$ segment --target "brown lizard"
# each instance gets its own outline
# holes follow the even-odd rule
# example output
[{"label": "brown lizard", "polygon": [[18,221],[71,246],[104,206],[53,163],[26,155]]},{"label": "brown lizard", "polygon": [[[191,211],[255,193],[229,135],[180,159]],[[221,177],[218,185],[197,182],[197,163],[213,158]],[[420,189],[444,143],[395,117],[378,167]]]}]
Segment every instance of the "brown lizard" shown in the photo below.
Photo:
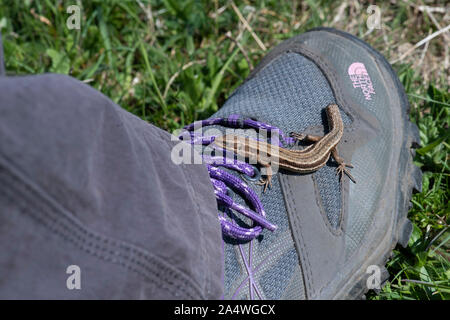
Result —
[{"label": "brown lizard", "polygon": [[331,104],[326,108],[326,112],[330,130],[325,136],[306,135],[297,133],[290,134],[296,139],[309,141],[314,143],[301,150],[290,150],[260,141],[236,135],[226,135],[217,137],[213,143],[225,149],[230,150],[241,156],[256,161],[261,165],[266,168],[266,180],[261,182],[264,186],[264,192],[271,183],[272,173],[271,165],[274,164],[285,170],[301,173],[308,173],[316,171],[325,165],[331,154],[338,165],[337,171],[341,178],[344,172],[354,182],[356,181],[345,167],[354,168],[351,164],[345,163],[344,159],[338,155],[337,146],[343,135],[344,126],[337,104]]}]

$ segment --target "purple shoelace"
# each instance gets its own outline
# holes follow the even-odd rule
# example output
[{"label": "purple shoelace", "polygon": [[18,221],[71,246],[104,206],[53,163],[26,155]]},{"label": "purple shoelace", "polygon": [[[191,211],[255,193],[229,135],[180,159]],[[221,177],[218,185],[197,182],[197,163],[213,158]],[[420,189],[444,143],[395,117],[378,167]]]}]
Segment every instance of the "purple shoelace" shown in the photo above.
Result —
[{"label": "purple shoelace", "polygon": [[[238,172],[250,178],[258,177],[258,173],[254,166],[234,158],[230,159],[228,151],[216,146],[211,146],[215,149],[221,151],[221,156],[212,156],[202,155],[202,159],[206,164],[218,203],[226,208],[224,211],[229,213],[231,209],[242,214],[253,221],[253,226],[249,228],[241,227],[234,221],[227,219],[225,214],[219,214],[218,218],[220,222],[223,233],[232,238],[244,241],[248,241],[254,239],[265,229],[273,231],[278,227],[267,220],[265,211],[260,199],[253,189],[236,176],[220,168],[221,167],[227,168]],[[233,128],[251,128],[259,130],[265,130],[271,133],[276,132],[280,138],[278,145],[283,146],[282,141],[285,144],[292,144],[296,140],[287,136],[277,127],[251,119],[244,119],[237,115],[231,115],[226,118],[217,118],[198,121],[186,126],[183,133],[178,138],[182,140],[197,145],[209,145],[214,142],[215,136],[206,137],[194,131],[203,127],[216,125]],[[235,202],[228,194],[228,187],[240,195],[249,202],[253,210]]]}]

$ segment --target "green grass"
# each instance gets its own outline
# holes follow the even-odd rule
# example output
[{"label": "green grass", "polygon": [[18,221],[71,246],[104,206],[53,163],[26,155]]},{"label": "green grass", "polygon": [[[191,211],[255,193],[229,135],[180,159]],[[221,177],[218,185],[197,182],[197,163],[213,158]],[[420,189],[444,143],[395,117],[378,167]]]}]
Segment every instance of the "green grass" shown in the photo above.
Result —
[{"label": "green grass", "polygon": [[[32,74],[50,72],[69,74],[99,90],[126,109],[143,119],[171,132],[193,121],[212,115],[242,81],[265,53],[249,31],[243,29],[242,24],[228,1],[128,0],[102,0],[82,1],[81,30],[69,30],[66,26],[66,7],[77,1],[35,0],[3,0],[0,4],[0,29],[3,35],[7,71],[11,74]],[[447,32],[447,39],[442,35],[430,41],[426,51],[422,46],[394,65],[411,101],[411,118],[419,126],[422,144],[416,153],[415,162],[424,172],[422,192],[415,194],[409,216],[414,225],[413,235],[406,249],[396,249],[388,266],[392,281],[377,295],[368,295],[372,299],[450,299],[450,253],[449,162],[449,68],[444,67],[450,36]],[[441,12],[432,13],[435,21],[428,14],[419,10],[420,1],[406,1],[384,2],[380,5],[383,28],[369,33],[366,26],[368,2],[346,1],[294,1],[268,0],[264,1],[236,1],[237,6],[265,47],[270,48],[285,39],[317,26],[333,26],[350,32],[362,38],[384,54],[391,61],[397,59],[413,45],[438,29],[435,20],[442,28],[450,23]],[[428,6],[445,8],[445,1],[427,1]],[[240,44],[246,53],[238,49],[234,42],[225,36],[228,31]]]}]

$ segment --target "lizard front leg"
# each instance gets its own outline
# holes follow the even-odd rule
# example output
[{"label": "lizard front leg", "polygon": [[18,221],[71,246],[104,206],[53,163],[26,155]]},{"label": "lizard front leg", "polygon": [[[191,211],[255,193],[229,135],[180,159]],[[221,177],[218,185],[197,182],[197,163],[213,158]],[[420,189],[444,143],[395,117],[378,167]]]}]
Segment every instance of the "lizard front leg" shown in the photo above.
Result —
[{"label": "lizard front leg", "polygon": [[345,163],[345,160],[341,157],[338,154],[337,147],[336,147],[332,149],[331,153],[334,159],[338,164],[338,166],[337,171],[340,176],[340,178],[341,180],[344,173],[355,183],[356,183],[355,179],[353,177],[350,173],[348,169],[346,169],[346,167],[353,168],[353,165]]},{"label": "lizard front leg", "polygon": [[293,132],[291,132],[290,135],[292,137],[296,140],[299,141],[316,142],[323,138],[323,136],[319,136],[315,135],[305,134]]}]

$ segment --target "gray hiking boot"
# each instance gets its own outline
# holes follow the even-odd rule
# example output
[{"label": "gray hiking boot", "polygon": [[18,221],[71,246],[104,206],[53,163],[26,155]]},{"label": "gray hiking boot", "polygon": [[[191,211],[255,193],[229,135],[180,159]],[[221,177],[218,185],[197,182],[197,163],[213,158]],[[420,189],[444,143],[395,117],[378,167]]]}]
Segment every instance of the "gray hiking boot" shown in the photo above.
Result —
[{"label": "gray hiking boot", "polygon": [[[386,59],[367,44],[351,35],[334,29],[319,28],[288,40],[272,50],[208,123],[221,130],[230,125],[236,128],[279,128],[287,137],[280,145],[286,148],[293,148],[286,133],[297,132],[322,136],[331,130],[324,109],[331,104],[338,104],[344,127],[343,135],[337,146],[341,157],[354,166],[350,171],[356,182],[336,174],[336,160],[331,156],[325,166],[312,173],[301,174],[280,168],[273,176],[271,186],[265,193],[256,178],[245,177],[244,170],[229,167],[219,169],[222,174],[214,175],[218,167],[208,166],[223,213],[220,217],[224,234],[224,283],[226,299],[346,299],[361,298],[368,289],[375,289],[389,277],[384,265],[397,242],[406,247],[412,228],[406,217],[413,188],[419,190],[421,185],[421,171],[412,164],[412,148],[419,143],[417,127],[409,122],[407,97],[401,84]],[[244,211],[244,205],[265,217],[259,220]],[[237,180],[217,182],[224,173],[231,173]],[[244,181],[251,191],[236,188],[237,181]],[[237,135],[244,135],[239,129]]]}]

